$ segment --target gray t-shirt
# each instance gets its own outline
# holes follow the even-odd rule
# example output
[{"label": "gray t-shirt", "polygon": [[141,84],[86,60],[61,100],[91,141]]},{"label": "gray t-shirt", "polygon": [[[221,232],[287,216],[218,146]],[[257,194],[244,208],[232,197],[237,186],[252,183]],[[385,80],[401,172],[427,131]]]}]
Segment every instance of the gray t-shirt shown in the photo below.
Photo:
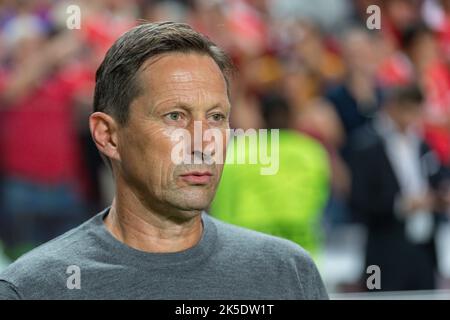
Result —
[{"label": "gray t-shirt", "polygon": [[6,268],[0,275],[0,299],[328,299],[327,294],[314,262],[302,248],[292,242],[227,224],[204,213],[202,217],[204,229],[201,239],[197,245],[184,251],[175,253],[148,253],[134,249],[114,238],[105,227],[103,220],[110,210],[106,209],[80,226],[49,242],[31,251]]}]

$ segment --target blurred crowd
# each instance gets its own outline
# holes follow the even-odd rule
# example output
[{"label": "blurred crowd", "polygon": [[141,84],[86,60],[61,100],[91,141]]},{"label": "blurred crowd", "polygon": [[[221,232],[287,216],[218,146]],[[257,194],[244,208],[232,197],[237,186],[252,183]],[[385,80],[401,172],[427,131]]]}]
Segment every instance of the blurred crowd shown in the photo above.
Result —
[{"label": "blurred crowd", "polygon": [[[75,1],[39,0],[2,0],[0,4],[0,239],[6,254],[11,259],[75,226],[109,203],[111,192],[111,179],[90,138],[87,118],[91,111],[96,69],[110,45],[126,30],[143,21],[168,20],[186,22],[209,37],[230,54],[237,68],[232,84],[232,128],[280,128],[280,173],[275,177],[264,177],[248,167],[227,167],[210,213],[231,222],[292,239],[316,255],[326,245],[329,232],[343,224],[358,223],[368,229],[365,263],[379,265],[385,273],[385,290],[432,289],[436,287],[437,259],[433,235],[438,225],[449,220],[450,209],[450,0],[166,0],[81,0]],[[369,30],[366,24],[369,14],[365,11],[369,5],[379,5],[381,29]],[[81,9],[80,29],[67,28],[68,7],[74,3]]]}]

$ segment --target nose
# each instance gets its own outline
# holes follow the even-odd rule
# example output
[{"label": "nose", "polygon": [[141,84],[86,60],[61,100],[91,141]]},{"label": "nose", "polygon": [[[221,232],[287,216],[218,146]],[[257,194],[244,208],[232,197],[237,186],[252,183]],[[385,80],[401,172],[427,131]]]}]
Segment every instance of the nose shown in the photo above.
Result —
[{"label": "nose", "polygon": [[[215,155],[215,147],[211,148],[209,141],[205,141],[204,136],[205,131],[209,129],[208,124],[206,120],[194,120],[189,124],[188,129],[191,139],[191,154],[194,160],[194,163],[198,164],[203,163],[210,158]],[[205,151],[207,147],[210,149],[206,154]]]}]

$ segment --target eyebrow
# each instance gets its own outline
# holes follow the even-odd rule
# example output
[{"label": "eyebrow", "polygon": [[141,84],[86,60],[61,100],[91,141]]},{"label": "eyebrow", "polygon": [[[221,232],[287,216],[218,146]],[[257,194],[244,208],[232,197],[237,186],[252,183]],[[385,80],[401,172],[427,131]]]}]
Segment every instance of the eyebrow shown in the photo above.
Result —
[{"label": "eyebrow", "polygon": [[[176,103],[175,104],[164,108],[178,108],[182,109],[186,111],[192,112],[195,108],[189,105],[182,103],[178,103],[180,102]],[[216,108],[225,109],[227,109],[227,107],[221,104],[215,104],[207,109],[206,112],[208,112]],[[229,107],[228,109],[230,109]]]}]

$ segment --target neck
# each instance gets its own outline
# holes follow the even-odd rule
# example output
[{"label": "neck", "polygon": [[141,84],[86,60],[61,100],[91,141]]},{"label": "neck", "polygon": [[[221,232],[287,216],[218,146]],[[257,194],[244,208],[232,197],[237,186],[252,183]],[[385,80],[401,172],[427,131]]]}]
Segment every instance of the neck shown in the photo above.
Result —
[{"label": "neck", "polygon": [[173,216],[168,215],[163,212],[157,212],[148,208],[133,194],[118,192],[113,202],[109,213],[104,222],[106,227],[115,238],[133,248],[142,251],[154,253],[168,253],[186,250],[196,245],[199,241],[203,231],[203,227],[201,219],[201,214],[196,215],[188,219],[177,219]]}]

